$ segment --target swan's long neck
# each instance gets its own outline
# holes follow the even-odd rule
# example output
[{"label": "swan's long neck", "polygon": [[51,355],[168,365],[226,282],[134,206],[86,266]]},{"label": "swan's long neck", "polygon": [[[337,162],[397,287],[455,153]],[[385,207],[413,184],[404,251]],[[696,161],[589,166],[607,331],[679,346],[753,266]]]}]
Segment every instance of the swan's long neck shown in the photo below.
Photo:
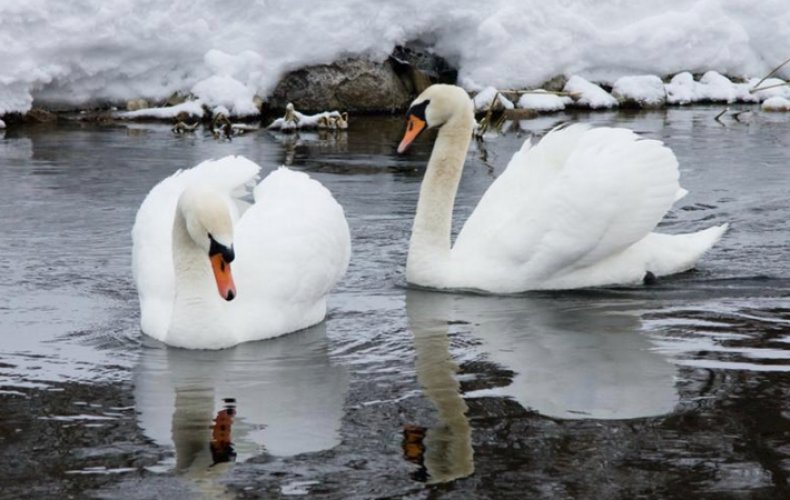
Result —
[{"label": "swan's long neck", "polygon": [[422,183],[413,226],[407,263],[407,278],[410,282],[427,286],[436,286],[440,284],[426,281],[426,274],[440,273],[449,260],[451,245],[452,214],[456,195],[471,137],[474,121],[473,112],[470,105],[464,108],[440,128]]},{"label": "swan's long neck", "polygon": [[179,340],[183,338],[183,345],[193,345],[196,336],[210,335],[213,329],[215,335],[217,326],[212,321],[221,317],[221,303],[215,299],[218,295],[216,284],[207,253],[193,241],[187,229],[185,220],[180,210],[176,210],[173,231],[172,248],[175,279],[175,294],[171,325],[168,331],[168,343],[177,346],[182,344]]}]

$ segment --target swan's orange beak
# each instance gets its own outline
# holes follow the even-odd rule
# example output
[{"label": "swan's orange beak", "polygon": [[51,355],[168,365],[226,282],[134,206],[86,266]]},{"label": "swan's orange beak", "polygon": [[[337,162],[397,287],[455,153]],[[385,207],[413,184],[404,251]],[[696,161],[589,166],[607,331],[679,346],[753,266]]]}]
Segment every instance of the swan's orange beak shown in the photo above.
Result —
[{"label": "swan's orange beak", "polygon": [[408,118],[407,127],[405,134],[397,149],[398,153],[402,153],[406,151],[410,145],[416,138],[426,127],[426,121],[412,114],[410,114]]},{"label": "swan's orange beak", "polygon": [[209,257],[210,258],[219,293],[225,300],[230,301],[236,296],[236,291],[235,284],[232,277],[230,264],[224,258],[223,253],[217,253]]}]

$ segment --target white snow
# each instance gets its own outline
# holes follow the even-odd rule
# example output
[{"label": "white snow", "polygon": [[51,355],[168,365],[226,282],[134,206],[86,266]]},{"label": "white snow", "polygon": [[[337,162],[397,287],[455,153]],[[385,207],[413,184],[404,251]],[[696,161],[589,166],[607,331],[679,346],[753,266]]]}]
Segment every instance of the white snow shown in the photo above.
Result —
[{"label": "white snow", "polygon": [[5,129],[6,127],[6,126],[5,122],[1,119],[0,120],[0,130]]},{"label": "white snow", "polygon": [[654,75],[637,75],[635,76],[625,76],[620,78],[615,81],[612,91],[613,96],[621,102],[634,101],[642,106],[658,106],[666,101],[666,93],[663,83],[660,78]]},{"label": "white snow", "polygon": [[599,86],[577,75],[573,75],[566,83],[563,90],[571,95],[577,105],[596,109],[617,107],[619,101]]},{"label": "white snow", "polygon": [[165,119],[170,119],[174,118],[183,112],[201,119],[204,115],[204,109],[200,101],[187,101],[174,106],[157,108],[146,108],[133,111],[120,112],[116,114],[119,118],[132,119],[148,118]]},{"label": "white snow", "polygon": [[689,72],[681,72],[674,76],[667,85],[665,83],[666,98],[668,103],[683,105],[693,103],[700,100],[701,92],[698,88],[700,84],[694,80],[693,75]]},{"label": "white snow", "polygon": [[208,106],[213,107],[221,106],[235,116],[246,116],[255,115],[261,112],[256,107],[253,101],[256,92],[251,88],[230,76],[226,75],[213,75],[199,82],[192,87],[192,94]]},{"label": "white snow", "polygon": [[[296,120],[292,122],[285,120],[285,117],[275,119],[267,128],[271,129],[290,130],[306,128],[338,128],[343,129],[347,128],[347,119],[340,111],[326,111],[311,115],[306,115],[298,111],[294,111]],[[322,123],[322,119],[327,120]]]},{"label": "white snow", "polygon": [[552,93],[547,92],[543,89],[539,89],[531,92],[525,93],[519,98],[518,105],[519,108],[530,109],[541,112],[563,111],[567,102],[572,101],[568,98],[564,98]]},{"label": "white snow", "polygon": [[700,78],[699,87],[702,91],[704,99],[716,102],[725,102],[729,103],[738,102],[758,102],[758,98],[749,92],[750,87],[748,83],[734,83],[726,77],[715,71],[708,71]]},{"label": "white snow", "polygon": [[762,104],[761,107],[763,111],[790,111],[790,100],[783,97],[776,96],[765,100]]},{"label": "white snow", "polygon": [[496,95],[496,97],[500,107],[497,109],[513,109],[514,107],[513,103],[501,94],[497,94],[498,90],[491,86],[489,86],[480,91],[474,96],[473,101],[476,112],[483,112],[489,109]]},{"label": "white snow", "polygon": [[[385,3],[356,0],[342,2],[269,0],[140,2],[136,0],[61,2],[50,0],[0,1],[0,114],[28,111],[34,99],[41,104],[84,105],[97,102],[121,102],[142,97],[154,103],[177,92],[196,94],[209,108],[221,105],[236,113],[252,113],[251,96],[267,97],[285,72],[312,64],[329,63],[343,56],[356,55],[383,61],[397,44],[420,39],[458,67],[460,83],[473,92],[489,86],[512,89],[536,87],[557,75],[577,75],[594,82],[611,84],[621,76],[647,74],[663,76],[685,71],[700,73],[710,70],[737,77],[762,77],[787,57],[790,23],[786,0],[666,0],[660,4],[646,0],[603,2],[567,0],[561,2],[496,0],[403,0]],[[790,79],[790,65],[779,71],[778,78]]]},{"label": "white snow", "polygon": [[760,101],[759,95],[750,92],[756,82],[735,83],[725,76],[715,71],[708,71],[696,82],[690,72],[683,72],[675,75],[665,87],[668,103],[681,105],[703,101],[722,102],[731,103],[736,102],[755,103]]},{"label": "white snow", "polygon": [[772,97],[782,97],[790,99],[790,85],[785,81],[775,78],[769,78],[761,83],[759,78],[754,78],[749,80],[748,84],[751,89],[765,89],[763,90],[757,90],[754,94],[762,101],[763,101]]}]

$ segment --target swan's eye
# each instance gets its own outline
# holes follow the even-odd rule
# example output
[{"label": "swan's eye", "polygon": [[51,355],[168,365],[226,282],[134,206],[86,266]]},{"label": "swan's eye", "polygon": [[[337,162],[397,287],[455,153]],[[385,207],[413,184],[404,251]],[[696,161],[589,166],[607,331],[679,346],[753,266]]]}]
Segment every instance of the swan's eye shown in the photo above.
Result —
[{"label": "swan's eye", "polygon": [[418,118],[422,121],[426,121],[426,110],[431,100],[426,100],[418,104],[411,106],[407,113],[407,116],[412,115]]},{"label": "swan's eye", "polygon": [[235,258],[235,254],[234,250],[232,246],[228,247],[224,245],[217,242],[210,233],[208,235],[210,240],[209,257],[220,253],[223,257],[225,263],[232,263]]}]

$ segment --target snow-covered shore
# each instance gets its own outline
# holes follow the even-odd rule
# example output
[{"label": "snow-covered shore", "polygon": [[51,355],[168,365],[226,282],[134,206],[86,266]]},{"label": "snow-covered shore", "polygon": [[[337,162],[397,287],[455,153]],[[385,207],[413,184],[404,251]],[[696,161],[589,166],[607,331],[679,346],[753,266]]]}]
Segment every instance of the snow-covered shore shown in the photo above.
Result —
[{"label": "snow-covered shore", "polygon": [[[787,57],[790,38],[790,11],[785,0],[767,0],[756,3],[745,0],[668,0],[660,5],[646,0],[599,2],[568,0],[560,2],[493,0],[487,3],[468,0],[406,0],[384,4],[359,0],[341,2],[254,0],[220,3],[208,0],[177,0],[166,3],[143,0],[60,2],[51,0],[0,3],[0,114],[28,111],[32,105],[84,106],[101,102],[124,102],[131,99],[163,100],[174,93],[191,94],[209,109],[222,106],[235,115],[254,113],[253,97],[266,98],[286,72],[314,64],[330,63],[348,55],[383,61],[397,45],[419,39],[459,69],[459,83],[472,92],[491,86],[498,88],[533,88],[557,75],[576,76],[613,86],[620,77],[649,74],[666,77],[686,71],[701,74],[709,70],[741,78],[761,77]],[[777,76],[790,79],[790,66]]]}]

